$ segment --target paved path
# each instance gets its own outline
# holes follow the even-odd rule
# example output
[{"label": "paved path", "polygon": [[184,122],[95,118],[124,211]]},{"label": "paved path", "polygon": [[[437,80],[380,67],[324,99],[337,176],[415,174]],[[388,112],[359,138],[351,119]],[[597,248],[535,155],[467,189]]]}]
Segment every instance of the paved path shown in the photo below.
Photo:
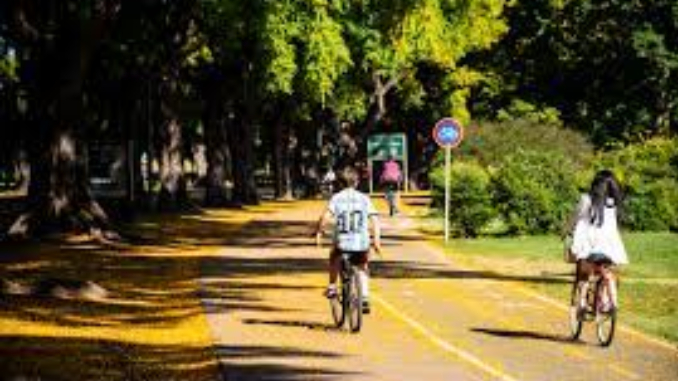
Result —
[{"label": "paved path", "polygon": [[367,317],[362,333],[352,334],[333,328],[327,301],[321,296],[325,283],[326,252],[312,246],[308,234],[322,207],[321,203],[307,203],[281,213],[265,214],[231,239],[219,256],[206,259],[203,264],[203,299],[225,380],[517,380],[678,380],[678,351],[626,330],[619,331],[612,346],[606,350],[597,346],[592,330],[585,328],[582,343],[572,343],[567,338],[567,314],[564,309],[516,286],[510,277],[460,268],[414,233],[412,220],[406,216],[383,217],[386,251],[385,257],[374,261],[372,287],[373,313]]}]

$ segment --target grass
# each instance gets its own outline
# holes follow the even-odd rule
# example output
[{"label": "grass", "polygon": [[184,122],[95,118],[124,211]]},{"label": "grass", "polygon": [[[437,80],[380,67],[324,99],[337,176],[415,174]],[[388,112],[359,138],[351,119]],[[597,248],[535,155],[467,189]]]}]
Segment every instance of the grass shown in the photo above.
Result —
[{"label": "grass", "polygon": [[[620,302],[622,322],[642,331],[675,344],[678,343],[678,234],[670,233],[634,233],[623,233],[623,238],[631,263],[620,270]],[[466,265],[488,269],[504,274],[516,276],[516,281],[555,299],[565,302],[569,295],[574,266],[563,261],[563,245],[558,236],[530,236],[528,237],[484,237],[476,239],[452,239],[446,249],[447,253],[458,261]],[[431,218],[420,209],[414,213],[420,217],[422,229],[426,234],[442,237],[440,218]],[[545,280],[541,282],[531,281],[535,278]]]}]

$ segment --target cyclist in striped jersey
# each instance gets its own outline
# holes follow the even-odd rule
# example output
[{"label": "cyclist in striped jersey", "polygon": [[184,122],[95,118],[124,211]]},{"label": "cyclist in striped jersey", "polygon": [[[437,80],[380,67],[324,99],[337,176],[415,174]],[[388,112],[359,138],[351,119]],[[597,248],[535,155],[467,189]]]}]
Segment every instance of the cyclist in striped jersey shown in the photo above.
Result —
[{"label": "cyclist in striped jersey", "polygon": [[370,221],[373,232],[373,246],[377,252],[381,253],[380,226],[377,212],[369,197],[356,189],[359,182],[358,173],[352,167],[347,167],[341,173],[340,179],[345,188],[331,198],[317,225],[316,236],[322,235],[324,225],[333,218],[335,222],[333,237],[333,246],[330,253],[329,274],[329,284],[325,294],[329,298],[336,297],[337,293],[336,283],[338,278],[340,253],[345,252],[351,253],[359,267],[359,276],[363,298],[363,309],[365,313],[369,313],[369,302],[368,265],[370,245]]}]

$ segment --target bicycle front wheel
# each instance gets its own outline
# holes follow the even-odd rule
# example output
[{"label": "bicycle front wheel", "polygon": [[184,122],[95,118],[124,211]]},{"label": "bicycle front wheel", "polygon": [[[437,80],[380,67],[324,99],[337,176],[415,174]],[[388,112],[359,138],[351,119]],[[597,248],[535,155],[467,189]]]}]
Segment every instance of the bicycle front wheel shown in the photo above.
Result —
[{"label": "bicycle front wheel", "polygon": [[360,331],[362,322],[362,291],[360,285],[358,273],[354,270],[351,274],[350,280],[348,284],[349,285],[348,300],[345,304],[347,307],[347,311],[351,332],[355,333]]},{"label": "bicycle front wheel", "polygon": [[610,345],[613,339],[615,331],[617,314],[614,308],[606,311],[601,308],[600,304],[603,298],[603,293],[606,291],[604,281],[601,279],[596,286],[596,294],[598,299],[597,304],[595,320],[596,322],[596,332],[598,340],[601,346],[606,347]]}]

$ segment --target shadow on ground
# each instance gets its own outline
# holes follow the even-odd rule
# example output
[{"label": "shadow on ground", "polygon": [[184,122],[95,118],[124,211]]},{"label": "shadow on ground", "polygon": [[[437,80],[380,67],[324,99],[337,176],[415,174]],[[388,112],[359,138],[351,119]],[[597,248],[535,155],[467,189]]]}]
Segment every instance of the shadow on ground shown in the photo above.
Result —
[{"label": "shadow on ground", "polygon": [[[315,368],[307,369],[274,363],[275,358],[331,356],[323,353],[308,353],[292,348],[212,348],[208,345],[155,344],[125,332],[146,329],[158,335],[172,334],[174,327],[213,308],[224,310],[246,309],[276,312],[285,308],[263,305],[255,293],[267,288],[299,290],[305,287],[270,284],[249,285],[234,274],[218,271],[213,274],[221,283],[198,290],[201,264],[206,261],[214,261],[227,268],[234,260],[212,257],[222,245],[273,247],[289,244],[290,239],[301,236],[306,246],[308,223],[264,221],[265,212],[245,212],[263,219],[244,226],[238,211],[224,211],[217,213],[199,213],[150,216],[125,229],[133,239],[127,244],[116,247],[104,247],[78,236],[50,241],[0,244],[0,320],[4,326],[0,331],[0,380],[111,380],[218,380],[216,353],[225,353],[249,361],[229,366],[220,372],[238,379],[297,380],[320,377],[340,379],[345,373]],[[78,294],[90,282],[101,288],[102,293],[93,296]],[[171,338],[160,342],[182,342],[181,338]],[[263,234],[269,240],[258,240]]]},{"label": "shadow on ground", "polygon": [[[220,313],[238,310],[252,310],[268,312],[276,316],[245,322],[249,324],[328,330],[332,328],[321,323],[286,320],[284,314],[299,307],[268,305],[258,295],[268,289],[299,291],[320,294],[321,285],[314,287],[250,282],[248,278],[278,275],[289,277],[307,273],[323,273],[327,266],[323,257],[295,258],[240,258],[215,256],[218,247],[247,248],[310,247],[312,222],[297,220],[272,220],[264,212],[254,213],[257,220],[244,224],[233,216],[238,211],[219,213],[200,213],[151,216],[127,228],[134,238],[130,244],[118,248],[104,247],[82,240],[62,242],[36,242],[18,245],[0,244],[0,279],[24,285],[22,292],[0,291],[0,320],[73,328],[73,333],[59,337],[48,334],[0,334],[0,374],[4,377],[47,380],[206,380],[214,359],[214,350],[226,357],[231,356],[248,359],[221,370],[232,379],[300,380],[305,379],[340,379],[348,374],[326,369],[306,369],[278,364],[280,358],[337,356],[331,353],[306,353],[293,348],[204,348],[175,345],[140,345],[127,339],[116,341],[97,334],[97,329],[147,327],[160,329],[173,326],[185,319],[205,313]],[[381,261],[373,262],[373,276],[377,278],[427,279],[432,278],[566,283],[568,278],[515,276],[483,271],[457,271],[414,261]],[[101,286],[107,293],[96,298],[65,297],[53,290],[89,281]],[[407,238],[389,240],[389,245],[399,245]],[[197,281],[203,286],[197,291]]]},{"label": "shadow on ground", "polygon": [[492,336],[510,339],[531,340],[549,341],[563,343],[577,343],[570,338],[569,336],[563,335],[552,334],[527,330],[511,330],[503,329],[481,328],[472,328],[471,331],[474,332]]},{"label": "shadow on ground", "polygon": [[[327,351],[311,351],[277,347],[251,346],[239,347],[223,346],[216,349],[217,353],[226,360],[222,367],[222,375],[224,380],[260,380],[273,381],[330,380],[341,380],[351,375],[359,374],[357,372],[334,370],[312,367],[307,368],[287,365],[281,362],[286,359],[299,358],[311,360],[315,358],[338,358],[342,355]],[[237,363],[229,363],[228,359],[240,361]]]},{"label": "shadow on ground", "polygon": [[[3,380],[78,381],[82,380],[121,381],[144,380],[181,381],[215,381],[219,373],[227,380],[304,380],[320,378],[340,379],[348,373],[315,368],[311,369],[278,364],[273,361],[288,358],[318,358],[341,357],[333,352],[313,352],[280,347],[254,347],[222,346],[201,348],[181,346],[154,346],[117,341],[29,336],[2,336],[0,340],[0,373]],[[220,367],[213,361],[215,353],[230,359],[246,360],[244,364],[224,364]]]},{"label": "shadow on ground", "polygon": [[180,346],[153,346],[110,340],[76,338],[29,336],[0,336],[0,373],[3,380],[78,381],[94,380],[109,381],[147,380],[180,381],[213,381],[218,370],[212,349]]},{"label": "shadow on ground", "polygon": [[[558,284],[569,284],[571,275],[567,274],[542,275],[536,276],[510,275],[492,271],[460,270],[454,270],[442,265],[433,265],[412,261],[375,260],[370,264],[372,277],[378,279],[461,279],[469,280],[523,282]],[[325,258],[310,258],[206,258],[203,266],[206,270],[202,273],[206,279],[220,279],[225,273],[231,279],[265,276],[305,274],[310,273],[317,273],[325,271],[327,264]]]}]

